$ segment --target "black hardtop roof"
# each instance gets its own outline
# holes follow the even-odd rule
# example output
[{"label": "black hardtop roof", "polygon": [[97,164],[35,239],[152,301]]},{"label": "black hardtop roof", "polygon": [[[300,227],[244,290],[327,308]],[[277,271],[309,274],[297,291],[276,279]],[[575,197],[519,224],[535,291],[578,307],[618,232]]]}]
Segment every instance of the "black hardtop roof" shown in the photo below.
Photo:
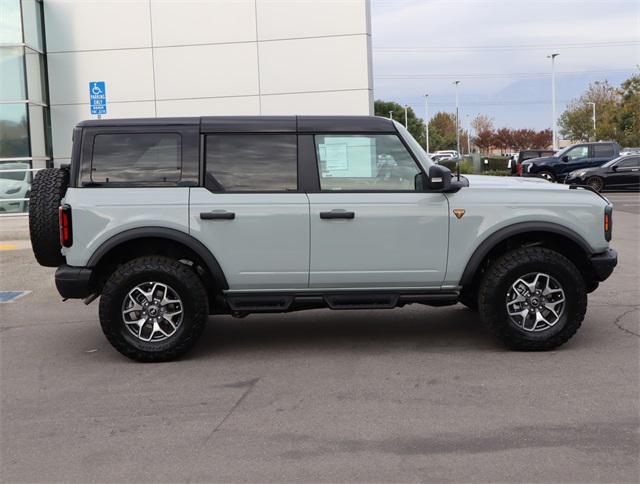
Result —
[{"label": "black hardtop roof", "polygon": [[389,132],[395,132],[395,127],[392,121],[386,118],[371,116],[206,116],[204,117],[175,117],[87,120],[79,122],[77,127],[125,127],[192,126],[199,125],[202,132]]}]

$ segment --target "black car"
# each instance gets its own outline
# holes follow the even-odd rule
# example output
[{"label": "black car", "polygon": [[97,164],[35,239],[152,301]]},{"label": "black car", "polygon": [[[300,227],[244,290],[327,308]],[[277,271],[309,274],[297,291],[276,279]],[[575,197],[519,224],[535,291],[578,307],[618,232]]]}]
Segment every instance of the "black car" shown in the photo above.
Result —
[{"label": "black car", "polygon": [[535,149],[530,149],[526,150],[521,150],[518,154],[511,157],[508,168],[510,168],[512,176],[513,175],[521,176],[522,172],[522,163],[527,160],[537,158],[551,156],[555,153],[553,150]]},{"label": "black car", "polygon": [[565,183],[570,184],[587,185],[598,191],[604,190],[627,189],[636,190],[640,189],[640,154],[621,156],[610,161],[599,167],[589,168],[573,171],[565,178]]},{"label": "black car", "polygon": [[620,155],[620,146],[615,142],[597,142],[593,143],[582,143],[569,146],[551,156],[547,157],[538,158],[526,161],[522,165],[522,176],[536,176],[544,178],[551,181],[557,181],[562,182],[569,173],[580,169],[598,167]]}]

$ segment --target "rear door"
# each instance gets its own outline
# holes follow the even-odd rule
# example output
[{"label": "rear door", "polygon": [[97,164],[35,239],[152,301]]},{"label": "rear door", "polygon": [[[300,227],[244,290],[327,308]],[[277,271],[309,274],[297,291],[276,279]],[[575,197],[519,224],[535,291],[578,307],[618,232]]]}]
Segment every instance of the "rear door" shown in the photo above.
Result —
[{"label": "rear door", "polygon": [[608,144],[603,144],[591,145],[590,147],[589,166],[595,167],[600,166],[615,157],[614,145],[606,143]]},{"label": "rear door", "polygon": [[310,288],[413,288],[438,287],[442,284],[446,270],[448,239],[448,202],[443,194],[416,191],[414,178],[422,171],[397,134],[315,134],[314,152],[317,164],[320,190],[316,193],[309,193],[311,237]]},{"label": "rear door", "polygon": [[267,133],[211,133],[204,135],[203,143],[204,159],[204,186],[190,189],[190,233],[206,245],[218,261],[232,290],[289,289],[307,288],[308,282],[309,256],[309,205],[307,195],[298,191],[297,160],[297,135],[295,131]]}]

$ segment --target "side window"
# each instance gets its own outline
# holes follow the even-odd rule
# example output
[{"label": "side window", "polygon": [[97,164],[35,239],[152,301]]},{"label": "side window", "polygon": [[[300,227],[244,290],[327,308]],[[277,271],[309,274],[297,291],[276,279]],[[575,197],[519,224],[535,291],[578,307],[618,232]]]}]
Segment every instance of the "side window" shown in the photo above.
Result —
[{"label": "side window", "polygon": [[421,171],[405,147],[396,135],[386,134],[384,135],[316,135],[315,137],[321,190],[326,191],[356,190],[385,191],[415,191],[415,176]]},{"label": "side window", "polygon": [[581,145],[574,148],[567,152],[567,155],[570,161],[586,158],[588,157],[588,146]]},{"label": "side window", "polygon": [[205,187],[214,192],[235,191],[297,191],[297,138],[295,134],[216,134],[206,136],[205,160],[206,166]]},{"label": "side window", "polygon": [[631,157],[633,158],[628,158],[624,160],[623,160],[615,165],[619,168],[635,168],[640,167],[640,157]]},{"label": "side window", "polygon": [[90,177],[91,181],[104,183],[113,182],[178,182],[181,177],[181,136],[176,133],[118,133],[108,134],[98,134],[94,137]]},{"label": "side window", "polygon": [[614,150],[612,145],[607,144],[605,145],[593,145],[593,157],[613,157],[614,153]]}]

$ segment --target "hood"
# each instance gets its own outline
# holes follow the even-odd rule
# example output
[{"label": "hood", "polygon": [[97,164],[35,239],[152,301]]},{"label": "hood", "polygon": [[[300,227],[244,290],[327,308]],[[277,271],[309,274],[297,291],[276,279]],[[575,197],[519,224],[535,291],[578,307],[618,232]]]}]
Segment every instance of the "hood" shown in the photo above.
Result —
[{"label": "hood", "polygon": [[470,188],[502,188],[558,190],[564,190],[568,189],[568,185],[553,183],[541,178],[531,177],[497,176],[473,175],[463,175],[468,179]]},{"label": "hood", "polygon": [[550,162],[555,162],[559,160],[557,157],[553,156],[547,156],[545,157],[541,157],[529,159],[524,161],[523,164],[531,164],[542,165],[546,164]]}]

